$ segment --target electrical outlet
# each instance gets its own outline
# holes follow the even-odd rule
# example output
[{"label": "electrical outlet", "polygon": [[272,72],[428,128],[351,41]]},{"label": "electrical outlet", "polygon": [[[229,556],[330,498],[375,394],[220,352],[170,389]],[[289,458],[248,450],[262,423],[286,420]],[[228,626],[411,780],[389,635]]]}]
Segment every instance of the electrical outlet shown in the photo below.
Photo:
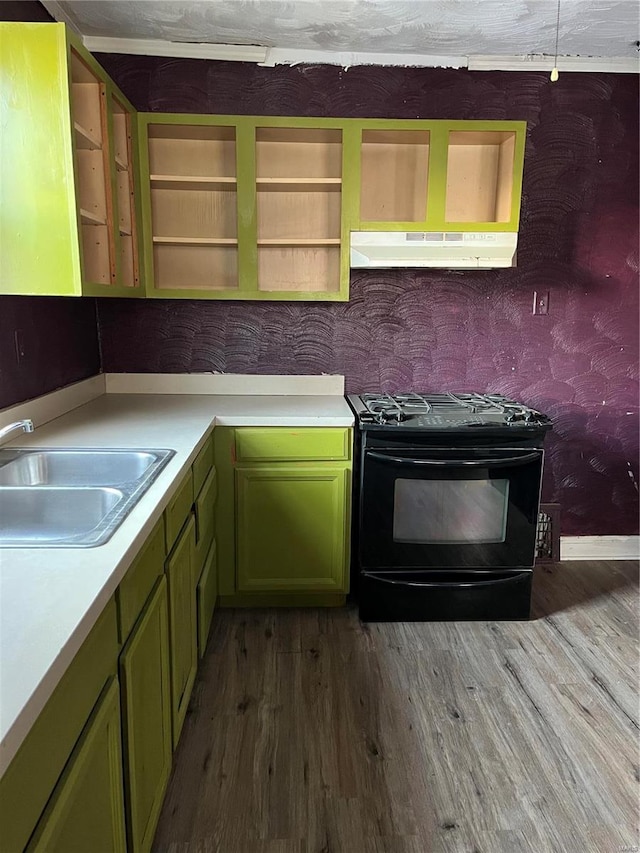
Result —
[{"label": "electrical outlet", "polygon": [[535,315],[547,315],[549,307],[549,291],[535,291],[533,301],[533,309],[532,313]]},{"label": "electrical outlet", "polygon": [[16,329],[14,333],[14,340],[16,360],[19,365],[25,357],[26,353],[24,337],[24,332],[20,329]]}]

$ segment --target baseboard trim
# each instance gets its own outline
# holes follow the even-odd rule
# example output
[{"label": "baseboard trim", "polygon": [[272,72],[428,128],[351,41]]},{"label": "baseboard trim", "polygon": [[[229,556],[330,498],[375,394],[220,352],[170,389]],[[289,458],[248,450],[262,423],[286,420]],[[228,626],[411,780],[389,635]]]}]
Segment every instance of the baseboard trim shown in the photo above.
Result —
[{"label": "baseboard trim", "polygon": [[636,535],[625,536],[621,535],[611,535],[609,536],[582,536],[568,537],[564,536],[560,538],[560,560],[629,560],[640,559],[640,536]]}]

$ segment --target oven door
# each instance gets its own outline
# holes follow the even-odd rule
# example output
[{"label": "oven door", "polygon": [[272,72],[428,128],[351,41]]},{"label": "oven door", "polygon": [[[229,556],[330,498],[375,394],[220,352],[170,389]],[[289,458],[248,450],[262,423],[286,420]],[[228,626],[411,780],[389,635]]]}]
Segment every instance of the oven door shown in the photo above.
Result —
[{"label": "oven door", "polygon": [[543,450],[516,448],[423,448],[364,449],[360,511],[360,568],[394,570],[441,568],[529,567],[533,565],[543,457]]}]

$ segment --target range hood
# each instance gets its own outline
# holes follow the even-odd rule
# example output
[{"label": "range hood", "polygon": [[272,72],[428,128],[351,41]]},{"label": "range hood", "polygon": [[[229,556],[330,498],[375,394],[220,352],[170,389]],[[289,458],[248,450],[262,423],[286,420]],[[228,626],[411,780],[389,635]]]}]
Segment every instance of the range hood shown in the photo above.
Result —
[{"label": "range hood", "polygon": [[397,268],[426,267],[452,269],[483,269],[515,266],[515,256],[517,241],[517,232],[424,232],[352,231],[350,246],[350,267],[355,268]]}]

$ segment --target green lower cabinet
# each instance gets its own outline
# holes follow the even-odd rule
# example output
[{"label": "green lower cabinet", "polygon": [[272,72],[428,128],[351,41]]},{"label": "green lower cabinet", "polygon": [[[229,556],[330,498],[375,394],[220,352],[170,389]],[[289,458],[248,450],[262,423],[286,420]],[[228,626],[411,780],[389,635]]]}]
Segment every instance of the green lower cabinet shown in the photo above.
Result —
[{"label": "green lower cabinet", "polygon": [[237,467],[235,473],[236,497],[236,580],[238,593],[271,592],[346,592],[348,588],[347,533],[349,498],[349,471],[346,466],[290,464],[283,463],[251,467]]},{"label": "green lower cabinet", "polygon": [[217,597],[217,550],[215,541],[213,539],[196,590],[198,633],[198,656],[203,658],[211,625]]},{"label": "green lower cabinet", "polygon": [[214,537],[215,523],[214,515],[217,490],[217,475],[214,467],[209,473],[203,486],[194,503],[194,507],[196,526],[196,541],[194,563],[195,573],[194,582],[197,583],[202,571]]},{"label": "green lower cabinet", "polygon": [[117,679],[111,678],[102,693],[56,787],[27,849],[29,853],[126,853],[123,788],[119,690]]},{"label": "green lower cabinet", "polygon": [[145,853],[150,850],[171,768],[172,751],[168,610],[167,582],[165,577],[160,577],[120,656],[120,679],[122,687],[122,712],[124,743],[128,853]]},{"label": "green lower cabinet", "polygon": [[172,740],[176,748],[184,721],[197,667],[197,620],[193,578],[194,574],[193,566],[195,545],[195,520],[190,516],[166,562],[166,569],[169,591],[170,652],[171,672]]}]

